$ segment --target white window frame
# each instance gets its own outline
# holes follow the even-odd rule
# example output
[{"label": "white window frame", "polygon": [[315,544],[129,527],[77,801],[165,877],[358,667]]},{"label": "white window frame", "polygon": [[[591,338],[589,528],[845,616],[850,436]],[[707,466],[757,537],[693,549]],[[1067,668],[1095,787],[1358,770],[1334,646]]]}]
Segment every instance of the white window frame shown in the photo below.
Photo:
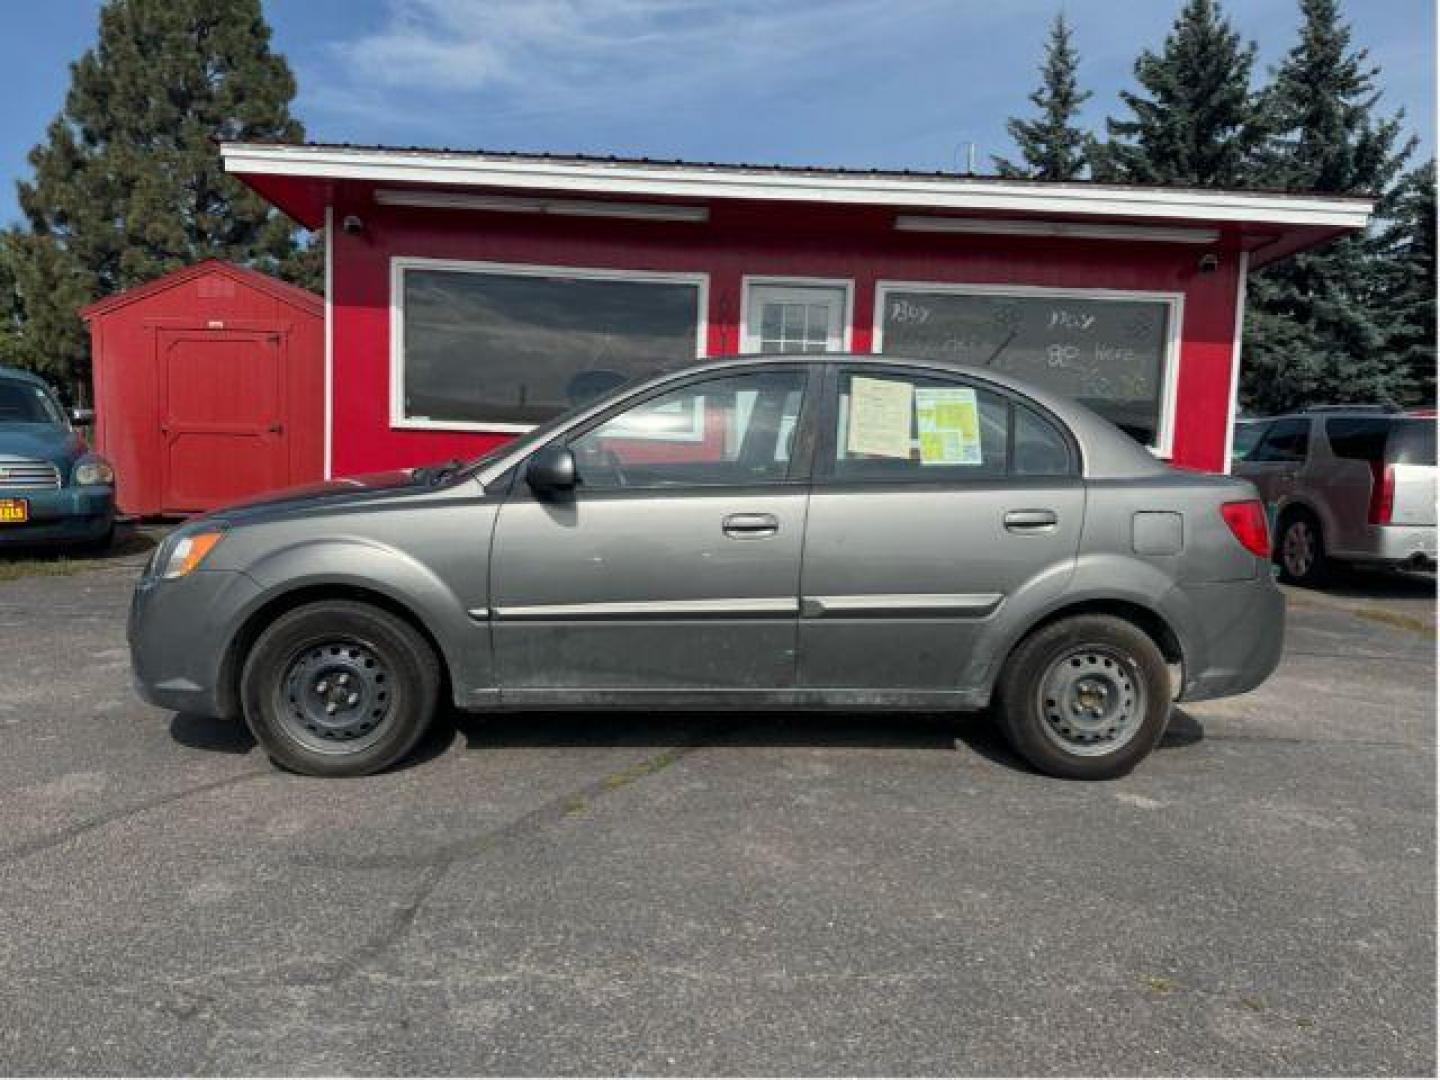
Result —
[{"label": "white window frame", "polygon": [[697,287],[696,359],[705,357],[708,338],[710,274],[697,271],[654,271],[544,264],[509,263],[393,255],[390,260],[390,330],[389,353],[390,385],[390,428],[404,430],[434,430],[509,433],[523,433],[531,430],[537,425],[506,422],[456,421],[406,417],[404,406],[404,344],[403,275],[409,269],[437,270],[465,273],[547,278],[565,277],[661,284],[687,284]]},{"label": "white window frame", "polygon": [[851,351],[854,319],[854,279],[779,275],[743,275],[741,281],[741,301],[737,342],[739,352],[744,355],[754,355],[748,347],[752,286],[839,289],[843,291],[841,318],[841,343],[839,352],[843,353]]},{"label": "white window frame", "polygon": [[1042,286],[889,280],[880,280],[876,282],[872,329],[872,351],[879,354],[884,350],[885,314],[888,294],[901,291],[924,292],[946,295],[1003,296],[1029,298],[1163,302],[1169,307],[1167,333],[1162,366],[1161,409],[1156,443],[1146,448],[1159,458],[1169,459],[1173,453],[1176,402],[1182,351],[1184,305],[1185,293],[1176,292],[1103,289],[1079,289]]}]

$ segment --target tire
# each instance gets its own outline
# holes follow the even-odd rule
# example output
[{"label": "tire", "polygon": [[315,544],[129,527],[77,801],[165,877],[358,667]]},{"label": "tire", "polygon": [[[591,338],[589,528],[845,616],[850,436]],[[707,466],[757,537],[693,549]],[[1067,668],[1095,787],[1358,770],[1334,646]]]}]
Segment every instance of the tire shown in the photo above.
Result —
[{"label": "tire", "polygon": [[996,685],[996,715],[1002,730],[1014,750],[1041,772],[1061,778],[1085,780],[1111,779],[1128,773],[1156,747],[1168,723],[1171,705],[1169,672],[1161,652],[1149,635],[1124,618],[1106,615],[1077,615],[1056,621],[1033,632],[1010,653]]},{"label": "tire", "polygon": [[1330,561],[1325,552],[1323,534],[1318,519],[1308,511],[1296,510],[1282,517],[1275,548],[1274,560],[1279,566],[1281,579],[1290,584],[1314,588],[1325,581],[1330,569]]},{"label": "tire", "polygon": [[440,664],[430,644],[406,621],[366,603],[339,600],[310,603],[285,613],[261,633],[245,661],[241,678],[241,698],[246,721],[257,741],[277,764],[296,773],[326,777],[361,776],[378,772],[407,755],[429,726],[437,709],[441,681]]}]

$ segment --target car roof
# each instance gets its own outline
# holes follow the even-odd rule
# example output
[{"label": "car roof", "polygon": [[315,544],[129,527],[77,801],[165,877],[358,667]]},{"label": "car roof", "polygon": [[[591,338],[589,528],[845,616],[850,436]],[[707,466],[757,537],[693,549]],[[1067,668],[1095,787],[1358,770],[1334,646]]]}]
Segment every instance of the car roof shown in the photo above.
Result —
[{"label": "car roof", "polygon": [[[687,381],[697,375],[747,369],[772,364],[813,366],[836,363],[849,363],[900,369],[928,369],[989,383],[1033,401],[1063,422],[1079,444],[1084,476],[1093,478],[1126,477],[1163,474],[1168,468],[1140,444],[1082,403],[1003,372],[949,361],[890,354],[831,352],[808,354],[750,354],[715,357],[627,385],[581,409],[553,435],[584,423],[591,417],[608,409],[616,398],[636,396],[672,382]],[[500,454],[495,475],[530,451],[528,446],[518,445],[516,454]]]},{"label": "car roof", "polygon": [[49,389],[49,384],[42,378],[31,372],[22,369],[0,365],[0,378],[7,378],[29,383]]}]

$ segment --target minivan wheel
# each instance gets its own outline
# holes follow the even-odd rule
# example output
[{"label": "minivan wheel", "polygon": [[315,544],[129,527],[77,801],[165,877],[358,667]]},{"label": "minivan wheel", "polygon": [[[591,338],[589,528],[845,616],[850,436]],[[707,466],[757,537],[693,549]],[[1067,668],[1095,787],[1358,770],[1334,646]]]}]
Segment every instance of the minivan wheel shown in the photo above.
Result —
[{"label": "minivan wheel", "polygon": [[310,603],[283,614],[259,636],[245,663],[240,683],[245,717],[253,735],[276,763],[293,771],[316,776],[359,776],[377,772],[403,757],[424,733],[436,710],[440,684],[439,663],[430,645],[411,625],[391,614],[365,603],[338,600]]},{"label": "minivan wheel", "polygon": [[1282,580],[1296,585],[1311,586],[1319,584],[1325,578],[1328,568],[1328,560],[1324,550],[1322,534],[1317,521],[1308,513],[1296,512],[1286,519],[1281,529],[1276,554]]},{"label": "minivan wheel", "polygon": [[1043,773],[1070,779],[1106,779],[1124,775],[1152,751],[1166,728],[1170,712],[1169,673],[1160,650],[1146,633],[1125,619],[1107,615],[1077,615],[1053,622],[1027,637],[1009,656],[997,685],[997,714],[1002,730],[1015,751]]}]

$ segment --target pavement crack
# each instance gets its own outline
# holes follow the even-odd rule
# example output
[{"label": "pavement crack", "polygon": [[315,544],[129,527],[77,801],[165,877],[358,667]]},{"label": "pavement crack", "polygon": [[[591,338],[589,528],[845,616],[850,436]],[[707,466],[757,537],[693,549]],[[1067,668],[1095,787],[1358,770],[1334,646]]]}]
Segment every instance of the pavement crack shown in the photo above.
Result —
[{"label": "pavement crack", "polygon": [[364,970],[398,945],[410,931],[426,903],[452,868],[515,843],[519,843],[570,817],[607,795],[623,789],[657,773],[702,748],[713,744],[717,735],[738,725],[736,719],[699,726],[682,742],[631,765],[551,799],[532,810],[492,830],[438,848],[416,859],[377,858],[345,861],[344,870],[389,869],[412,866],[422,871],[410,899],[395,908],[379,929],[362,945],[337,962],[328,972],[298,980],[296,985],[333,985]]},{"label": "pavement crack", "polygon": [[247,772],[159,796],[86,819],[47,835],[35,838],[0,853],[0,866],[9,865],[39,853],[62,845],[77,837],[130,817],[136,816],[164,806],[219,789],[273,774],[273,770],[266,768]]}]

